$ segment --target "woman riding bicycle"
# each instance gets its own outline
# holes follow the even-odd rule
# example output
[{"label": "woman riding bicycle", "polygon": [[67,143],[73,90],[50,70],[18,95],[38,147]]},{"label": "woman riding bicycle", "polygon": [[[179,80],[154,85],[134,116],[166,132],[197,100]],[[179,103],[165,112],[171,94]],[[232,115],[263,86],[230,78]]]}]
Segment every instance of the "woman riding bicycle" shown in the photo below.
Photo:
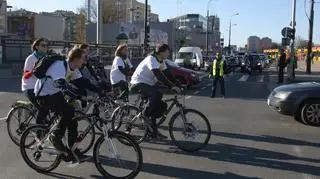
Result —
[{"label": "woman riding bicycle", "polygon": [[132,75],[133,71],[133,67],[129,59],[128,58],[128,50],[127,46],[123,44],[118,46],[115,53],[115,57],[113,61],[110,73],[110,80],[115,93],[118,88],[122,91],[120,92],[125,92],[125,93],[126,98],[129,94],[129,90],[128,85],[127,78]]}]

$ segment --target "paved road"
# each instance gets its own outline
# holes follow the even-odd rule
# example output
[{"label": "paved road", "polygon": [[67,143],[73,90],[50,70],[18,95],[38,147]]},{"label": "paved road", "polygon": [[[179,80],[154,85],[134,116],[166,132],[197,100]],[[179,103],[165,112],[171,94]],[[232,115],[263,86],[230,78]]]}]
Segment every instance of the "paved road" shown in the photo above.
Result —
[{"label": "paved road", "polygon": [[[136,178],[188,178],[192,179],[197,178],[278,178],[303,179],[320,177],[320,161],[319,150],[320,146],[318,128],[306,126],[296,122],[292,118],[280,115],[269,109],[266,105],[266,97],[275,85],[276,77],[272,76],[273,72],[262,72],[264,73],[250,76],[235,74],[226,78],[227,98],[208,98],[210,91],[210,80],[205,77],[199,88],[190,90],[186,98],[186,105],[202,111],[209,119],[214,131],[209,144],[205,149],[196,153],[184,153],[177,149],[169,142],[147,143],[142,144],[144,159],[143,171]],[[24,163],[16,146],[9,140],[4,121],[0,126],[0,140],[2,144],[0,148],[0,178],[33,178],[101,178],[92,162],[87,162],[75,167],[71,167],[64,163],[52,173],[46,175],[38,173],[32,170]],[[0,98],[0,116],[4,116],[11,102],[21,97],[19,93],[19,85],[15,85],[17,81],[10,80],[1,87]],[[168,134],[167,130],[163,129],[164,134]],[[0,83],[5,82],[0,79]]]}]

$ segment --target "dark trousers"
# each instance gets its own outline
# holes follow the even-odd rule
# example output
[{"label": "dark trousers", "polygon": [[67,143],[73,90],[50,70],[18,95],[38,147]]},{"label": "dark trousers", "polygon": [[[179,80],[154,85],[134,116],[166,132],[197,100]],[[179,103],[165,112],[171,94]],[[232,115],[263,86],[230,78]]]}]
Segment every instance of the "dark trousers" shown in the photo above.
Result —
[{"label": "dark trousers", "polygon": [[131,88],[131,92],[134,93],[140,91],[142,98],[146,98],[148,99],[148,103],[147,103],[143,113],[146,117],[150,117],[153,111],[156,110],[157,105],[162,99],[162,93],[161,93],[154,87],[147,84],[141,83],[134,85]]},{"label": "dark trousers", "polygon": [[224,96],[225,96],[225,90],[224,77],[222,76],[214,76],[212,82],[212,92],[211,96],[213,96],[214,98],[216,91],[218,81],[220,85],[221,94]]},{"label": "dark trousers", "polygon": [[48,113],[50,109],[51,110],[57,113],[61,118],[56,130],[54,131],[54,135],[60,140],[62,139],[65,133],[66,129],[68,129],[68,143],[69,147],[72,147],[76,140],[78,133],[77,129],[78,127],[78,122],[75,120],[71,120],[74,116],[74,108],[68,104],[64,97],[62,93],[58,93],[50,96],[43,96],[39,97],[39,103],[41,107],[39,113],[40,118],[41,117],[45,117]]},{"label": "dark trousers", "polygon": [[282,83],[284,79],[284,68],[283,67],[279,67],[278,76],[278,83]]},{"label": "dark trousers", "polygon": [[[25,95],[31,103],[40,111],[40,109],[42,108],[41,107],[37,99],[37,98],[34,93],[34,89],[30,89],[25,91],[24,92]],[[38,114],[36,117],[36,124],[43,124],[43,122],[46,116],[40,115],[39,114],[40,112]]]},{"label": "dark trousers", "polygon": [[117,88],[121,90],[121,94],[123,92],[125,92],[125,96],[128,97],[129,93],[128,83],[125,81],[121,81],[116,84],[112,85],[113,88],[116,92],[117,90]]},{"label": "dark trousers", "polygon": [[34,93],[34,89],[30,89],[25,91],[24,90],[24,94],[31,103],[32,103],[38,110],[40,106],[39,105],[36,97]]}]

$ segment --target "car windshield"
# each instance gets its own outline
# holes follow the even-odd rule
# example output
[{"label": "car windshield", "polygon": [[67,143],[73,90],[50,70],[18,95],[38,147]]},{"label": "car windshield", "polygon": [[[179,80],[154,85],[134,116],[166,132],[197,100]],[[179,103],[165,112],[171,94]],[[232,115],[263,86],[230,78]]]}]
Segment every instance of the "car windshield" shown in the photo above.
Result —
[{"label": "car windshield", "polygon": [[191,52],[179,52],[178,57],[182,59],[192,59],[193,57],[193,53]]}]

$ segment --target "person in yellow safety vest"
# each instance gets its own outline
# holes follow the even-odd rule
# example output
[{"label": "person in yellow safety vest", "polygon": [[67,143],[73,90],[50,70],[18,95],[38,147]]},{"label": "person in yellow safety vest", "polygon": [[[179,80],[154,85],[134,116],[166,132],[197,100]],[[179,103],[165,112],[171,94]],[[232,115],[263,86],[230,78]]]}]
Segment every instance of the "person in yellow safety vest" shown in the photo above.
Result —
[{"label": "person in yellow safety vest", "polygon": [[222,58],[221,54],[217,52],[216,57],[213,61],[212,66],[211,64],[211,68],[209,71],[209,77],[213,77],[212,80],[212,91],[211,98],[214,98],[215,96],[217,85],[218,81],[220,85],[220,90],[223,97],[225,97],[225,91],[224,76],[227,70],[227,67],[225,62]]}]

